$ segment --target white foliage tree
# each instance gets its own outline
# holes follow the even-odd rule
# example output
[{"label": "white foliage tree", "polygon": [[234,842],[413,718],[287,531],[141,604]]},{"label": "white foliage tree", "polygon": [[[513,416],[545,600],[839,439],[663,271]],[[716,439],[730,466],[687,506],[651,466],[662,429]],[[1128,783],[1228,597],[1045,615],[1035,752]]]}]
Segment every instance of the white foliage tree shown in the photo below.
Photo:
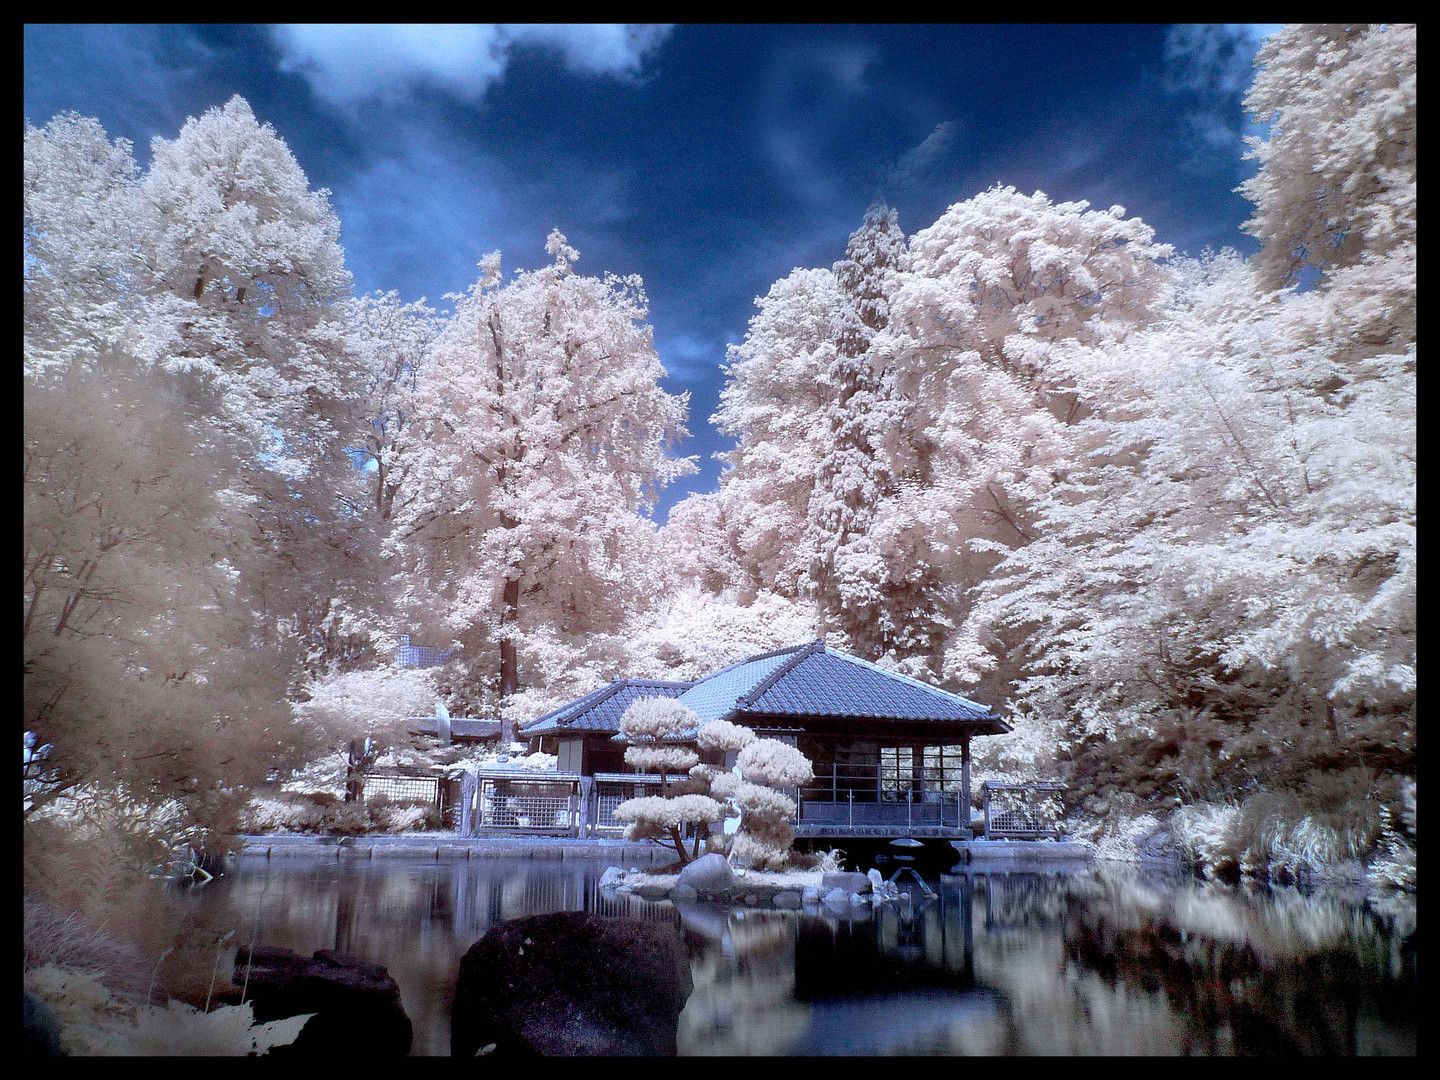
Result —
[{"label": "white foliage tree", "polygon": [[353,525],[364,482],[345,450],[363,430],[361,370],[346,345],[351,282],[339,241],[340,225],[325,190],[313,190],[293,153],[270,125],[259,122],[245,100],[238,96],[186,123],[175,140],[153,139],[152,163],[138,187],[147,225],[144,254],[154,278],[127,331],[134,351],[190,384],[223,438],[245,447],[235,495],[249,506],[250,531],[270,570],[255,575],[260,609],[323,652],[326,626],[337,607],[364,607],[367,589],[346,572],[363,546]]},{"label": "white foliage tree", "polygon": [[111,142],[99,122],[71,112],[58,115],[42,128],[27,125],[24,140],[24,364],[27,377],[37,377],[47,370],[90,361],[115,341],[136,303],[153,289],[153,279],[145,260],[146,206],[139,196],[139,172],[128,140]]},{"label": "white foliage tree", "polygon": [[1260,161],[1259,171],[1239,188],[1256,206],[1245,229],[1263,242],[1255,267],[1262,284],[1273,288],[1293,283],[1304,265],[1325,271],[1385,258],[1415,241],[1416,210],[1416,28],[1412,25],[1334,25],[1296,24],[1269,35],[1255,57],[1257,72],[1244,106],[1270,129],[1267,138],[1249,137],[1247,157]]},{"label": "white foliage tree", "polygon": [[303,689],[306,700],[296,707],[301,720],[314,725],[332,744],[351,739],[370,737],[388,746],[405,735],[406,718],[429,715],[433,710],[437,693],[432,674],[426,669],[382,667],[331,673],[307,683]]},{"label": "white foliage tree", "polygon": [[1101,442],[1089,461],[1036,505],[1037,540],[1004,558],[946,663],[959,678],[975,678],[986,665],[972,663],[1008,631],[1021,637],[1030,672],[1019,684],[1022,715],[1052,720],[1030,729],[1045,742],[1074,749],[1085,739],[1177,731],[1220,752],[1188,780],[1206,797],[1225,798],[1257,776],[1268,786],[1297,782],[1305,773],[1367,762],[1402,769],[1413,752],[1415,422],[1414,351],[1338,361],[1333,346],[1296,333],[1307,321],[1291,317],[1308,299],[1260,294],[1249,268],[1228,256],[1198,272],[1168,320],[1118,346],[1073,351],[1077,379],[1107,386],[1110,406],[1083,424]]},{"label": "white foliage tree", "polygon": [[246,786],[302,747],[286,695],[300,657],[296,639],[316,581],[343,581],[344,544],[334,544],[335,491],[359,476],[338,469],[338,434],[349,416],[336,306],[348,289],[336,222],[323,192],[313,194],[284,143],[238,99],[189,123],[174,142],[157,141],[151,169],[140,177],[126,142],[110,144],[99,123],[68,114],[25,134],[26,720],[55,744],[68,782],[101,786],[141,805],[177,802],[198,828],[223,828]]},{"label": "white foliage tree", "polygon": [[577,253],[554,231],[546,244],[554,263],[501,284],[498,254],[486,259],[481,280],[463,297],[437,339],[414,393],[414,436],[407,480],[414,495],[396,514],[395,549],[404,556],[413,607],[437,610],[441,621],[476,663],[483,652],[496,651],[499,696],[512,697],[527,683],[543,683],[585,663],[612,664],[622,648],[614,633],[642,597],[656,529],[643,512],[663,485],[693,470],[694,462],[669,456],[668,444],[685,435],[686,397],[669,395],[658,386],[664,372],[654,351],[641,282],[635,277],[586,278],[572,272]]},{"label": "white foliage tree", "polygon": [[633,621],[626,636],[629,658],[626,670],[639,677],[692,680],[747,657],[790,646],[817,637],[813,607],[766,591],[755,595],[749,604],[740,604],[733,589],[717,595],[696,585],[679,583],[655,598],[653,607]]},{"label": "white foliage tree", "polygon": [[896,395],[892,377],[869,356],[870,341],[889,324],[889,296],[909,261],[896,212],[879,203],[869,208],[861,227],[850,237],[845,257],[833,269],[841,297],[832,319],[834,351],[824,378],[831,397],[824,411],[830,433],[808,502],[805,544],[810,557],[806,592],[816,600],[822,625],[836,627],[846,643],[867,655],[906,653],[923,644],[924,631],[907,578],[892,575],[874,526],[883,500],[895,496],[898,486],[886,438],[903,427],[906,404]]},{"label": "white foliage tree", "polygon": [[727,455],[720,497],[743,577],[733,583],[747,600],[762,589],[797,598],[810,572],[805,540],[809,504],[817,471],[827,452],[830,430],[824,413],[831,397],[824,378],[835,354],[831,324],[844,299],[830,270],[796,270],[755,301],[761,312],[752,318],[744,343],[730,349],[721,404],[712,421],[722,433],[738,437],[738,446]]}]

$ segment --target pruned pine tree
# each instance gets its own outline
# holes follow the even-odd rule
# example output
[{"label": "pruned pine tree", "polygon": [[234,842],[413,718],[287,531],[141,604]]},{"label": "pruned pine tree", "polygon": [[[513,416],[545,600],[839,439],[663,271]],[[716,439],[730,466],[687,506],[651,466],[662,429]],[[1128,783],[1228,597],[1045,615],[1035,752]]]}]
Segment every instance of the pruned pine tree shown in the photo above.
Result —
[{"label": "pruned pine tree", "polygon": [[[614,811],[615,820],[627,823],[626,839],[655,839],[671,843],[682,865],[698,856],[704,826],[722,819],[725,807],[708,794],[708,773],[699,764],[699,756],[694,747],[700,721],[694,711],[672,699],[651,698],[634,701],[620,718],[620,733],[630,744],[625,751],[625,761],[641,773],[654,773],[661,777],[661,794],[624,800]],[[696,829],[690,852],[685,849],[683,831],[688,825]],[[685,779],[672,783],[674,774],[685,774]]]},{"label": "pruned pine tree", "polygon": [[792,823],[798,804],[781,789],[796,789],[814,779],[812,763],[793,746],[775,739],[759,739],[751,728],[715,719],[700,727],[696,741],[701,750],[720,755],[736,754],[735,772],[702,766],[701,779],[709,783],[709,795],[730,801],[740,812],[739,826],[730,844],[729,857],[741,865],[780,871],[790,862],[794,838]]},{"label": "pruned pine tree", "polygon": [[403,556],[410,606],[432,611],[471,657],[492,653],[508,740],[513,738],[519,690],[555,679],[600,680],[586,664],[612,668],[623,647],[616,631],[646,595],[655,528],[645,513],[661,487],[694,469],[693,460],[670,457],[668,446],[685,435],[686,395],[668,395],[658,384],[665,374],[654,351],[639,277],[582,277],[572,270],[578,255],[557,231],[546,242],[554,263],[501,285],[498,253],[485,260],[481,280],[457,302],[415,387],[409,472],[410,500],[393,512],[398,527],[390,545]]}]

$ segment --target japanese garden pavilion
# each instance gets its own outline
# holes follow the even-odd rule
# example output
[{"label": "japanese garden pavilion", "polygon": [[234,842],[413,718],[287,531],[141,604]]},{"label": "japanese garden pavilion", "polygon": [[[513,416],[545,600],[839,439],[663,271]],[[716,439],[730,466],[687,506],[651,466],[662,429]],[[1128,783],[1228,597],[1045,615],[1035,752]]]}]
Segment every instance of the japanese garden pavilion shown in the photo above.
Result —
[{"label": "japanese garden pavilion", "polygon": [[984,705],[815,642],[744,659],[692,683],[623,679],[536,720],[522,731],[526,737],[553,736],[559,742],[560,769],[590,775],[623,771],[623,742],[617,740],[620,714],[638,697],[671,696],[692,709],[702,722],[719,718],[750,727],[760,735],[794,743],[814,764],[815,780],[801,790],[796,835],[814,837],[910,835],[955,838],[968,834],[970,797],[970,741],[974,736],[1005,734],[1012,729]]}]

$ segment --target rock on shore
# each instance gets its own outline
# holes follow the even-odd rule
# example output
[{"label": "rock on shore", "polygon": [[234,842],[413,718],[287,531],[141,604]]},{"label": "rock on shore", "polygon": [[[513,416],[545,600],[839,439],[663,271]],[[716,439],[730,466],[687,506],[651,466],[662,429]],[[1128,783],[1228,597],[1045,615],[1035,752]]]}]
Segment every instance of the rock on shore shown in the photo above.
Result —
[{"label": "rock on shore", "polygon": [[[244,984],[248,1000],[252,1000],[257,1024],[306,1013],[315,1013],[292,1044],[274,1047],[271,1056],[344,1057],[362,1054],[371,1058],[408,1056],[413,1038],[412,1025],[401,1004],[398,986],[385,967],[329,950],[318,950],[311,959],[284,948],[259,946],[252,950],[240,949],[233,978],[236,987]],[[245,980],[247,961],[250,965],[248,984]]]},{"label": "rock on shore", "polygon": [[693,988],[686,949],[673,926],[573,912],[561,912],[507,921],[492,928],[462,959],[452,1008],[451,1055],[469,1057],[493,1043],[489,1056],[572,1055],[674,1056],[677,1051],[676,1033],[679,1015]]}]

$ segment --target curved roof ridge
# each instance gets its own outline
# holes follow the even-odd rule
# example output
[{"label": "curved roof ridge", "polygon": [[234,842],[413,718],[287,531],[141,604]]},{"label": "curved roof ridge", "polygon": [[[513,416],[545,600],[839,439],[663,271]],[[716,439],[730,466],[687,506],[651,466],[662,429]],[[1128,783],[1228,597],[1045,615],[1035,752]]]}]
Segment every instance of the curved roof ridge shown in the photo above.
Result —
[{"label": "curved roof ridge", "polygon": [[733,662],[720,669],[705,675],[693,682],[692,686],[707,681],[741,666],[751,663],[769,659],[806,648],[809,643],[795,646],[790,646],[747,657]]},{"label": "curved roof ridge", "polygon": [[734,661],[722,668],[706,674],[688,683],[687,688],[692,688],[744,665],[755,662],[764,660],[806,648],[810,643],[786,647],[747,657]]},{"label": "curved roof ridge", "polygon": [[627,680],[614,681],[567,703],[521,726],[527,728],[542,722],[559,718],[562,714],[585,711],[623,689]]},{"label": "curved roof ridge", "polygon": [[938,696],[959,700],[971,707],[982,711],[990,716],[998,718],[998,714],[988,706],[961,695],[932,685],[899,672],[881,667],[874,663],[841,651],[824,648],[826,653],[844,661],[863,666],[884,675]]},{"label": "curved roof ridge", "polygon": [[[789,660],[777,667],[747,691],[736,698],[731,709],[731,713],[740,710],[754,702],[807,657],[826,650],[823,641],[817,640],[793,648],[793,654]],[[755,659],[764,659],[778,655],[780,650]]]}]

